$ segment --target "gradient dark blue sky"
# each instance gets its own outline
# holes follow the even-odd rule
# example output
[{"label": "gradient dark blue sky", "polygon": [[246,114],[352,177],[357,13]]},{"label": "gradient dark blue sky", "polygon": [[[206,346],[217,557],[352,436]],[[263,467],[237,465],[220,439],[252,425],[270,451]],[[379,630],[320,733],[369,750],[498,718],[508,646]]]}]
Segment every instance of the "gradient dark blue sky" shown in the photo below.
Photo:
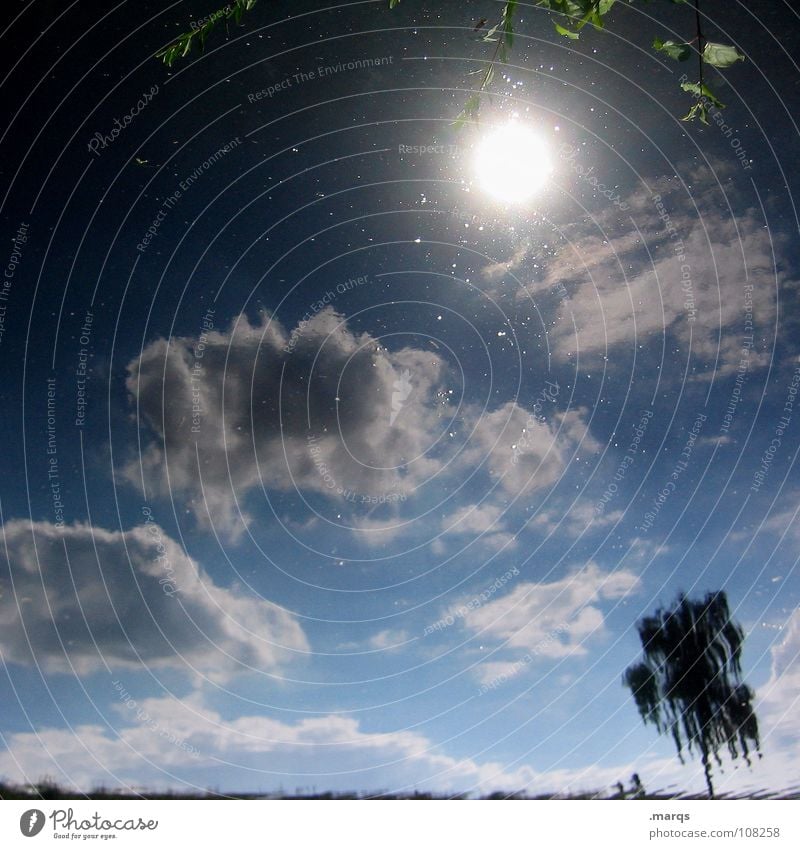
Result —
[{"label": "gradient dark blue sky", "polygon": [[[797,182],[798,18],[787,4],[703,2],[708,37],[735,42],[748,58],[713,83],[726,108],[708,127],[679,121],[692,102],[677,84],[687,66],[662,61],[649,46],[653,36],[691,38],[693,17],[666,2],[618,9],[608,31],[559,40],[543,10],[522,6],[511,64],[497,77],[478,124],[453,127],[487,47],[472,30],[476,21],[500,13],[499,3],[352,3],[334,7],[261,1],[242,28],[231,25],[170,71],[152,55],[215,6],[208,3],[90,5],[20,4],[2,37],[8,125],[2,137],[3,319],[3,556],[0,562],[0,777],[27,782],[48,775],[69,786],[217,787],[228,792],[288,789],[558,790],[608,786],[638,770],[647,787],[701,788],[697,764],[679,765],[668,742],[642,726],[620,674],[640,653],[635,620],[677,596],[724,589],[747,635],[743,668],[757,695],[765,757],[751,771],[727,765],[718,789],[780,791],[796,784],[800,627],[796,565],[800,356],[797,340]],[[554,163],[547,185],[526,204],[510,206],[487,195],[473,160],[481,138],[512,119],[538,133]]]}]

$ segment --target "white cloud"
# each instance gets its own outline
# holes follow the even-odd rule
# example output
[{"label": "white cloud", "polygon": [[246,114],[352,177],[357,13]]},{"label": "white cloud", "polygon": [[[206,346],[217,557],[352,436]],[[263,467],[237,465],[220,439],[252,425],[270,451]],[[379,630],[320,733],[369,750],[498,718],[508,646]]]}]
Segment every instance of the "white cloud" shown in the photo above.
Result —
[{"label": "white cloud", "polygon": [[292,614],[273,604],[215,584],[196,561],[154,523],[119,532],[78,524],[60,529],[49,523],[11,520],[1,528],[8,559],[0,563],[0,649],[6,662],[40,665],[46,671],[87,673],[109,667],[149,667],[197,670],[217,680],[248,669],[277,671],[283,663],[310,649],[304,633]]},{"label": "white cloud", "polygon": [[627,570],[604,572],[595,563],[590,563],[583,570],[562,579],[548,583],[525,582],[516,585],[511,592],[467,613],[464,618],[465,625],[475,633],[502,641],[508,648],[524,650],[536,657],[557,658],[587,653],[583,641],[604,635],[604,616],[599,606],[600,602],[623,598],[639,589],[640,581],[638,576]]},{"label": "white cloud", "polygon": [[486,685],[497,685],[500,681],[504,682],[518,676],[525,669],[526,663],[519,661],[487,661],[480,664],[475,670],[475,674],[480,683]]},{"label": "white cloud", "polygon": [[501,407],[478,418],[469,443],[462,456],[462,462],[467,469],[481,464],[493,481],[497,481],[502,490],[513,496],[528,494],[556,483],[566,468],[573,453],[580,447],[585,452],[597,452],[600,446],[589,433],[583,409],[575,409],[562,413],[554,413],[549,422],[543,420],[515,402],[508,402]]},{"label": "white cloud", "polygon": [[501,507],[487,503],[479,505],[466,505],[442,520],[442,530],[454,534],[461,534],[478,535],[496,529],[498,521],[502,513]]},{"label": "white cloud", "polygon": [[[129,461],[122,471],[124,478],[164,498],[172,495],[184,501],[202,528],[213,527],[235,541],[252,520],[246,506],[248,497],[265,489],[328,496],[342,523],[368,545],[383,545],[405,535],[410,502],[430,481],[461,478],[477,466],[507,495],[529,494],[557,482],[575,450],[598,451],[600,446],[589,436],[584,409],[533,414],[514,401],[487,412],[469,404],[459,412],[449,407],[447,364],[434,352],[410,348],[389,352],[368,334],[351,332],[343,318],[327,307],[291,334],[265,315],[254,325],[243,315],[227,330],[206,333],[200,360],[198,340],[182,337],[151,342],[128,368],[127,388],[152,437],[139,458]],[[484,539],[491,549],[513,546],[514,536],[500,525]],[[394,409],[395,388],[403,374],[408,375],[400,409]],[[466,435],[466,445],[447,437],[447,431]]]},{"label": "white cloud", "polygon": [[405,630],[399,629],[385,629],[370,637],[367,643],[370,649],[377,650],[390,650],[400,648],[410,640],[408,634]]},{"label": "white cloud", "polygon": [[204,705],[197,696],[181,701],[169,698],[141,699],[132,709],[121,702],[115,711],[123,717],[136,711],[142,718],[140,724],[111,731],[99,725],[79,725],[72,731],[50,728],[6,735],[7,750],[0,752],[0,774],[15,782],[32,782],[47,775],[83,791],[103,781],[107,786],[207,786],[208,776],[219,776],[226,766],[240,769],[252,786],[269,786],[305,784],[373,791],[378,787],[411,792],[416,788],[429,788],[438,792],[520,790],[536,782],[536,772],[526,765],[508,772],[499,763],[479,763],[469,758],[458,759],[440,752],[432,741],[418,732],[402,730],[374,733],[364,730],[356,718],[337,715],[307,717],[291,723],[254,715],[228,720]]},{"label": "white cloud", "polygon": [[[331,714],[286,721],[246,714],[230,720],[206,705],[198,692],[180,700],[168,697],[142,698],[126,704],[127,690],[107,717],[114,730],[100,724],[78,724],[72,730],[43,727],[34,732],[13,732],[5,735],[6,750],[0,751],[0,777],[13,782],[33,782],[49,775],[64,785],[84,791],[101,783],[108,787],[206,789],[210,784],[223,791],[316,785],[320,789],[458,792],[471,791],[485,794],[493,792],[562,793],[597,790],[609,792],[612,785],[638,771],[647,790],[705,791],[701,762],[690,757],[684,766],[669,750],[669,741],[653,733],[651,749],[619,762],[537,770],[525,763],[514,766],[450,756],[421,732],[402,729],[371,733],[355,717]],[[788,728],[789,737],[775,736],[766,741],[764,758],[748,770],[743,761],[725,761],[723,769],[714,769],[714,781],[718,794],[785,789],[795,786],[798,750],[795,730]],[[777,698],[776,681],[786,673],[785,662],[797,668],[797,614],[790,635],[776,648],[774,673],[771,698],[763,699],[758,707],[763,736],[771,729],[773,704],[782,717],[798,697],[796,679],[786,690],[787,699]],[[491,675],[513,673],[512,664],[494,663]],[[632,703],[628,707],[632,723],[639,721]],[[615,746],[621,752],[627,741],[621,734]],[[612,592],[621,592],[623,581]]]},{"label": "white cloud", "polygon": [[624,512],[620,510],[613,510],[598,514],[593,503],[584,500],[574,502],[567,506],[563,510],[551,509],[540,511],[531,522],[531,526],[540,528],[548,533],[566,534],[572,537],[576,537],[585,532],[598,530],[615,524],[624,517]]},{"label": "white cloud", "polygon": [[624,345],[632,348],[671,331],[687,351],[690,343],[694,356],[716,366],[716,374],[730,374],[738,367],[745,328],[746,298],[744,283],[753,284],[752,313],[758,349],[750,357],[751,370],[768,362],[776,310],[776,288],[792,284],[781,270],[786,241],[766,228],[760,212],[750,208],[732,215],[726,204],[741,204],[741,199],[718,190],[715,173],[699,169],[690,175],[691,194],[676,179],[666,178],[652,182],[652,193],[660,195],[662,210],[657,207],[649,190],[639,189],[626,198],[636,228],[611,205],[597,213],[596,217],[566,229],[569,240],[548,263],[543,279],[517,295],[521,298],[563,284],[570,294],[563,311],[565,318],[550,335],[559,354],[578,351],[583,355],[603,355],[608,348]]},{"label": "white cloud", "polygon": [[757,715],[760,720],[762,735],[768,735],[774,738],[772,742],[781,747],[791,746],[800,759],[800,727],[797,722],[798,710],[800,706],[800,609],[796,608],[790,616],[784,629],[782,641],[771,649],[772,663],[770,680],[759,690],[760,699],[757,707]]},{"label": "white cloud", "polygon": [[[795,543],[800,541],[800,514],[797,509],[790,508],[777,511],[764,520],[757,530],[770,532]],[[787,500],[796,503],[797,499],[796,496],[790,496],[787,492]]]},{"label": "white cloud", "polygon": [[463,506],[442,520],[441,527],[443,535],[464,537],[468,537],[479,540],[480,544],[494,551],[507,550],[516,547],[517,543],[516,535],[508,531],[506,523],[502,520],[503,511],[499,506],[489,503],[479,505],[473,504]]},{"label": "white cloud", "polygon": [[375,519],[369,516],[355,516],[350,518],[348,526],[350,530],[356,534],[362,543],[372,547],[382,546],[392,541],[402,534],[409,532],[411,523],[405,522],[398,517],[393,519]]},{"label": "white cloud", "polygon": [[[407,493],[442,468],[431,452],[447,420],[436,392],[447,371],[442,360],[433,352],[407,348],[390,353],[367,334],[351,332],[343,318],[327,307],[289,335],[277,321],[265,315],[254,325],[242,314],[227,331],[207,333],[201,359],[197,360],[198,339],[179,337],[151,342],[128,368],[127,387],[139,413],[154,436],[141,457],[126,464],[123,477],[138,485],[142,476],[164,498],[171,490],[187,500],[201,526],[213,525],[234,539],[252,518],[241,507],[246,496],[263,484],[267,489],[313,491],[343,501],[351,494],[359,502]],[[392,408],[395,384],[407,372],[410,390],[399,411]]]},{"label": "white cloud", "polygon": [[500,280],[507,274],[514,271],[520,267],[531,251],[531,244],[528,240],[524,240],[515,248],[511,257],[505,261],[499,261],[488,264],[481,269],[482,276],[488,282],[496,282]]}]

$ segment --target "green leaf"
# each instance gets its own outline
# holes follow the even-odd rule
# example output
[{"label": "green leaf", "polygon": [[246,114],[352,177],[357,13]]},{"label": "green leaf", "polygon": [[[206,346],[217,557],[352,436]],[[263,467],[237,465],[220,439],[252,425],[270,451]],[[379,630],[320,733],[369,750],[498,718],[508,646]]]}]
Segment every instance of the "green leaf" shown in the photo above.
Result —
[{"label": "green leaf", "polygon": [[683,90],[693,94],[697,97],[708,101],[718,108],[725,108],[725,106],[713,93],[705,84],[693,83],[684,82],[680,85]]},{"label": "green leaf", "polygon": [[455,127],[462,127],[469,121],[475,117],[479,111],[480,107],[480,96],[475,94],[468,99],[462,111],[457,117],[453,123]]},{"label": "green leaf", "polygon": [[707,119],[707,110],[704,101],[699,101],[693,105],[689,111],[681,120],[686,122],[694,120],[697,117],[703,124],[708,125],[709,123]]},{"label": "green leaf", "polygon": [[703,60],[714,67],[721,68],[727,68],[739,61],[744,61],[745,56],[738,51],[735,47],[712,42],[707,42],[704,47],[703,52]]},{"label": "green leaf", "polygon": [[653,47],[657,50],[664,53],[676,61],[685,61],[690,58],[692,50],[690,44],[686,43],[680,43],[670,40],[666,41],[656,38],[653,42]]},{"label": "green leaf", "polygon": [[399,4],[400,0],[389,0],[389,10],[393,9]]},{"label": "green leaf", "polygon": [[504,8],[503,15],[503,25],[505,36],[505,45],[510,49],[513,45],[513,39],[514,35],[513,30],[513,17],[517,1],[518,0],[509,0]]},{"label": "green leaf", "polygon": [[569,38],[567,39],[575,40],[579,39],[579,33],[575,32],[564,27],[555,22],[554,21],[554,26],[557,33],[562,36]]},{"label": "green leaf", "polygon": [[212,13],[204,25],[198,29],[180,34],[172,44],[157,52],[156,56],[161,59],[170,68],[177,58],[187,56],[191,51],[195,38],[203,50],[205,46],[206,38],[220,20],[233,18],[237,24],[241,21],[243,14],[250,11],[255,7],[257,0],[236,0],[235,4],[226,6]]}]

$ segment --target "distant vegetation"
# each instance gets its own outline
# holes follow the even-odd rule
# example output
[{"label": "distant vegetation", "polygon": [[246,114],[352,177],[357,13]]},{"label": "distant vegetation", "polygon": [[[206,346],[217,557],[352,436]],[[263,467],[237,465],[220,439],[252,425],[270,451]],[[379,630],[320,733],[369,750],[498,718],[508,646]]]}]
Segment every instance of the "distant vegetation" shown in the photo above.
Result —
[{"label": "distant vegetation", "polygon": [[[523,792],[495,792],[485,796],[475,796],[471,794],[437,794],[421,792],[406,793],[380,792],[373,793],[343,792],[331,792],[317,793],[311,792],[251,794],[228,794],[210,790],[204,793],[184,793],[176,790],[165,792],[99,789],[84,793],[64,789],[54,782],[46,780],[33,785],[18,785],[0,782],[0,800],[40,800],[44,801],[71,800],[220,800],[224,799],[253,800],[277,799],[288,800],[457,800],[465,799],[504,800],[640,800],[662,801],[673,799],[700,799],[701,795],[676,792],[646,793],[635,785],[626,790],[620,782],[611,789],[562,793],[555,792],[535,795],[529,795]],[[759,798],[799,799],[800,793],[774,795],[764,793]],[[718,798],[737,798],[731,795]]]}]

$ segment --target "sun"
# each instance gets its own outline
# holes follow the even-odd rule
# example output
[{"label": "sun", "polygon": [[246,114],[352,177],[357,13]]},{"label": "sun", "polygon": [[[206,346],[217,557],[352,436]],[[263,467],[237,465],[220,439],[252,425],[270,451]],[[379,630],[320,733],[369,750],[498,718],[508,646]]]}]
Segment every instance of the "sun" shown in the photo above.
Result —
[{"label": "sun", "polygon": [[513,121],[490,131],[478,144],[475,151],[474,165],[478,182],[482,189],[497,200],[511,204],[520,204],[529,200],[545,185],[552,170],[552,165],[547,145],[534,131],[524,124]]}]

